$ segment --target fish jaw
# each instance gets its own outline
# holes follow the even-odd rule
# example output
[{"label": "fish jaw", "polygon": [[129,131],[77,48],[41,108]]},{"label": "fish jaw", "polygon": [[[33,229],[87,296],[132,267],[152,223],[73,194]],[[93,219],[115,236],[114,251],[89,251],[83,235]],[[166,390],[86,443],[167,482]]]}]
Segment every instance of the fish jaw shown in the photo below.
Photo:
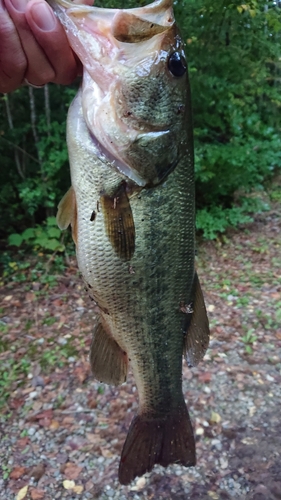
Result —
[{"label": "fish jaw", "polygon": [[[145,7],[130,9],[107,9],[75,4],[68,0],[47,0],[64,26],[71,46],[95,81],[99,84],[101,88],[105,88],[112,80],[110,73],[112,70],[117,75],[121,66],[115,67],[116,63],[120,57],[127,59],[132,57],[132,52],[128,46],[128,52],[126,55],[126,46],[120,47],[120,43],[115,37],[122,24],[122,17],[128,13],[136,19],[141,19],[145,22],[155,24],[162,27],[162,32],[174,25],[174,18],[171,0],[159,0]],[[103,71],[103,67],[108,67],[107,71]]]},{"label": "fish jaw", "polygon": [[[175,168],[181,154],[179,149],[175,144],[185,125],[186,75],[176,79],[170,72],[167,65],[170,54],[178,50],[184,60],[183,46],[175,24],[171,2],[167,0],[160,0],[142,8],[118,10],[75,5],[66,0],[49,0],[65,28],[71,46],[81,60],[84,68],[82,102],[85,120],[93,138],[99,146],[103,154],[107,154],[116,169],[123,175],[141,187],[157,185]],[[131,28],[136,23],[136,29]]]}]

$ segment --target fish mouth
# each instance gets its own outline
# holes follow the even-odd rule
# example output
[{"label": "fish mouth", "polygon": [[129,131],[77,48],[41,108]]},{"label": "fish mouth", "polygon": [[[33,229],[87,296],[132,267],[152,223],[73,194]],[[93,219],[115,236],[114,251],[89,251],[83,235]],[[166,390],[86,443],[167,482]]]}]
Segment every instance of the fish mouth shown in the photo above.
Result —
[{"label": "fish mouth", "polygon": [[87,14],[92,13],[97,21],[97,20],[102,18],[111,24],[115,15],[119,13],[130,13],[150,23],[152,22],[156,24],[168,27],[172,25],[175,21],[173,11],[173,0],[157,0],[145,6],[126,9],[114,9],[97,7],[78,4],[74,4],[69,0],[46,0],[56,12],[57,9],[66,10],[68,15]]},{"label": "fish mouth", "polygon": [[[159,53],[163,34],[175,25],[175,20],[173,12],[173,0],[158,0],[146,6],[127,9],[114,9],[75,4],[68,0],[47,0],[66,30],[70,45],[81,61],[83,65],[91,76],[101,88],[108,85],[108,76],[104,70],[101,58],[108,65],[117,63],[118,54],[122,53],[123,63],[129,66],[132,59],[134,65],[138,62],[134,58],[135,46],[142,42],[152,42],[155,53]],[[116,76],[113,70],[110,76]],[[116,70],[120,70],[120,64]]]},{"label": "fish mouth", "polygon": [[158,72],[163,57],[162,48],[168,32],[169,43],[174,34],[175,24],[172,0],[158,0],[146,6],[129,9],[110,9],[74,4],[69,0],[47,0],[64,26],[71,46],[82,62],[84,69],[83,73],[82,98],[83,115],[92,140],[101,159],[105,164],[110,165],[126,178],[131,180],[138,186],[157,185],[162,179],[166,170],[176,163],[176,151],[169,152],[167,158],[163,156],[159,157],[160,149],[164,150],[169,142],[169,123],[163,119],[160,124],[150,119],[152,115],[143,116],[139,113],[135,113],[130,104],[130,96],[126,97],[125,110],[120,103],[123,99],[122,89],[123,81],[129,81],[131,73],[135,71],[136,76],[144,79],[148,76],[154,77],[151,68],[156,68]]}]

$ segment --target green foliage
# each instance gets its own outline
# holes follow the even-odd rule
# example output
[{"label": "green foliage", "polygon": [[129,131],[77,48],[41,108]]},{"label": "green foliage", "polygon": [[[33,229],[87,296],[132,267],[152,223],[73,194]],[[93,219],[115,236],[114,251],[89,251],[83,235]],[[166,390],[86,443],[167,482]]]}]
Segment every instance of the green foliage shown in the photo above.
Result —
[{"label": "green foliage", "polygon": [[237,227],[238,225],[248,223],[252,221],[252,218],[244,213],[242,208],[238,207],[229,208],[225,208],[225,209],[221,206],[213,206],[208,209],[206,208],[199,210],[197,214],[196,225],[197,229],[202,231],[204,238],[212,240],[216,238],[219,233],[223,233],[229,227]]},{"label": "green foliage", "polygon": [[248,354],[252,354],[253,350],[252,349],[252,344],[256,341],[258,337],[255,335],[254,334],[254,330],[252,327],[251,329],[247,331],[245,335],[241,337],[241,339],[245,346],[245,352]]},{"label": "green foliage", "polygon": [[62,252],[66,249],[63,243],[62,245],[61,235],[61,231],[58,229],[55,217],[48,217],[42,225],[38,225],[34,228],[28,228],[24,230],[21,234],[15,233],[9,235],[8,240],[8,245],[19,247],[25,245],[32,248],[33,250],[38,251],[39,250],[57,252]]},{"label": "green foliage", "polygon": [[[43,221],[49,216],[55,215],[57,204],[64,191],[68,189],[70,182],[69,178],[68,157],[65,135],[67,110],[70,102],[76,93],[76,89],[63,88],[53,85],[48,85],[48,95],[44,89],[32,90],[32,95],[24,87],[10,95],[0,96],[0,149],[1,159],[0,180],[0,207],[2,218],[7,225],[0,227],[0,237],[12,233],[18,233]],[[33,105],[35,109],[35,118],[31,119],[31,109]]]},{"label": "green foliage", "polygon": [[[219,233],[248,221],[254,207],[245,208],[243,199],[250,193],[267,185],[274,174],[281,169],[280,126],[281,98],[281,62],[280,55],[281,33],[281,9],[276,2],[251,0],[244,4],[237,0],[183,0],[174,2],[176,16],[179,21],[186,46],[192,93],[195,146],[196,198],[198,211],[197,226],[206,238],[213,238]],[[46,89],[35,90],[24,87],[10,95],[0,96],[0,211],[5,225],[0,228],[0,238],[6,241],[8,236],[10,245],[22,248],[29,246],[39,248],[45,251],[63,250],[56,244],[61,241],[58,233],[52,235],[43,221],[55,215],[57,204],[70,185],[65,134],[65,125],[68,106],[77,91],[77,85],[65,88],[49,84]],[[126,8],[146,5],[148,0],[96,0],[95,5],[99,7]],[[279,201],[280,185],[271,199]],[[35,118],[31,119],[31,109],[35,109]]]},{"label": "green foliage", "polygon": [[[5,402],[11,395],[11,388],[14,384],[20,386],[24,379],[28,374],[30,366],[30,361],[26,358],[21,358],[20,360],[14,361],[16,360],[11,358],[3,362],[0,366],[0,409]],[[0,345],[1,347],[1,340]]]},{"label": "green foliage", "polygon": [[188,57],[192,94],[194,120],[196,184],[198,213],[197,227],[204,231],[204,236],[214,238],[217,232],[223,232],[227,227],[246,222],[246,215],[249,211],[242,209],[238,194],[243,195],[263,186],[281,166],[280,132],[281,90],[281,64],[280,53],[281,31],[281,10],[272,2],[258,2],[253,0],[243,5],[238,1],[219,0],[215,3],[211,0],[185,0],[176,3],[175,9],[182,24],[183,33],[187,43],[186,53]]},{"label": "green foliage", "polygon": [[[26,283],[26,290],[30,290],[30,283],[40,283],[40,286],[46,289],[57,285],[57,276],[61,274],[65,271],[67,256],[63,253],[51,253],[30,251],[30,246],[26,248],[13,251],[8,251],[0,253],[0,265],[1,275],[0,286],[6,283]],[[73,244],[69,243],[68,248],[74,253]],[[28,254],[28,259],[25,258]]]},{"label": "green foliage", "polygon": [[196,220],[196,227],[202,234],[205,239],[213,240],[220,234],[225,232],[227,228],[236,228],[244,224],[247,224],[253,221],[252,213],[260,213],[269,209],[268,204],[263,201],[262,198],[257,197],[257,191],[255,197],[239,195],[239,207],[237,203],[230,208],[223,207],[222,205],[217,206],[211,204],[205,208],[199,209],[198,208]]}]

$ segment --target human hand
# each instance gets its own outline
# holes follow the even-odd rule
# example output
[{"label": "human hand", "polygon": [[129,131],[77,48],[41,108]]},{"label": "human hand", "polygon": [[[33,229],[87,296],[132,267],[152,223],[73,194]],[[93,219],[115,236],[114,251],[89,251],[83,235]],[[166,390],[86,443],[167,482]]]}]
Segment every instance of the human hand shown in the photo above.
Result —
[{"label": "human hand", "polygon": [[[38,86],[51,82],[62,84],[70,84],[81,70],[81,65],[69,46],[65,32],[49,5],[43,0],[0,0],[0,92],[7,93],[19,88],[25,80],[31,84]],[[91,5],[94,0],[83,0],[83,3]],[[77,0],[73,3],[82,3],[81,0]]]}]

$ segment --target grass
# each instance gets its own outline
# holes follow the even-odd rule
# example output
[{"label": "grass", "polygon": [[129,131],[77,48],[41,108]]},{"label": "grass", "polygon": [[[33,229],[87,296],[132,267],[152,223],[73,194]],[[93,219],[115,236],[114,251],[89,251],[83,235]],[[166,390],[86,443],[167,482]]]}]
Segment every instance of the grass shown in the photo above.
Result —
[{"label": "grass", "polygon": [[241,341],[244,343],[245,347],[245,352],[248,354],[252,354],[253,352],[252,346],[258,338],[254,333],[255,330],[252,328],[248,330],[245,335],[241,337]]},{"label": "grass", "polygon": [[[0,353],[1,357],[0,368],[0,407],[3,407],[14,392],[19,388],[26,385],[28,376],[32,371],[34,363],[40,364],[42,374],[47,374],[56,367],[61,368],[69,364],[69,358],[77,357],[85,345],[85,336],[82,331],[80,336],[76,334],[74,338],[63,329],[57,330],[54,325],[59,323],[60,316],[51,315],[49,309],[44,316],[38,317],[37,313],[34,309],[33,316],[26,318],[27,315],[24,309],[20,310],[15,324],[12,309],[2,308],[1,311],[2,316],[7,315],[11,310],[10,322],[6,323],[3,319],[0,318]],[[49,292],[45,290],[42,296],[45,305]],[[23,314],[24,321],[22,320],[20,314]],[[9,293],[14,294],[13,289]],[[60,342],[63,338],[64,343]]]},{"label": "grass", "polygon": [[[43,346],[35,342],[31,342],[27,344],[25,353],[23,357],[17,360],[16,357],[18,350],[15,345],[6,360],[2,361],[0,365],[0,407],[4,406],[7,400],[15,390],[25,384],[28,374],[32,371],[32,367],[35,362],[40,364],[43,375],[55,367],[61,368],[69,363],[69,358],[78,356],[78,350],[70,338],[64,346],[54,344]],[[6,352],[9,348],[8,342],[2,339],[0,340],[0,352]]]}]

